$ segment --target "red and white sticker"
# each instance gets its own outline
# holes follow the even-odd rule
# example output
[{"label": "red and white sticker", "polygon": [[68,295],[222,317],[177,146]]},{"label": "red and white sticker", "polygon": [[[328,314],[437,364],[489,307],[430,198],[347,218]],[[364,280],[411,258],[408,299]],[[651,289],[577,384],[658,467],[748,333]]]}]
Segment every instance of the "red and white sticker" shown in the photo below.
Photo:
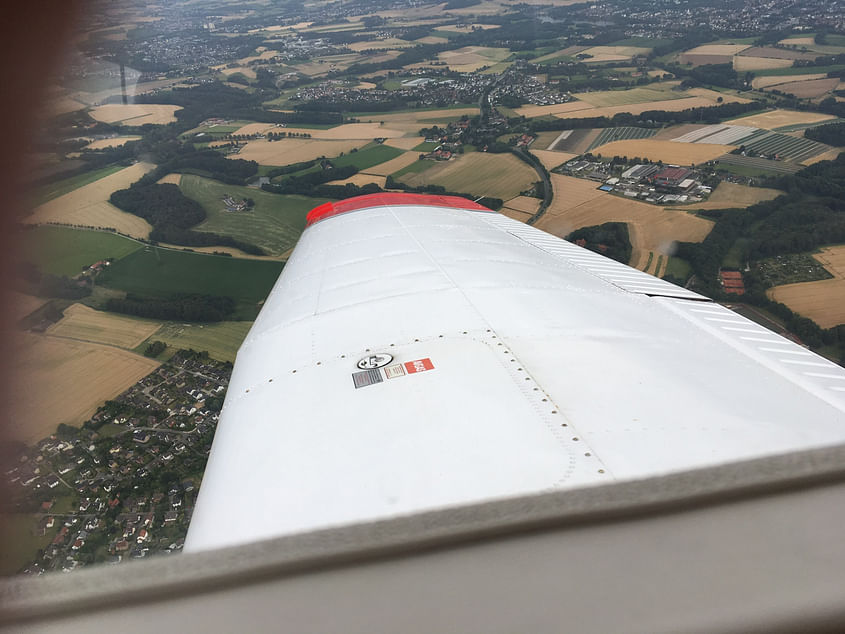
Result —
[{"label": "red and white sticker", "polygon": [[430,358],[425,358],[423,359],[407,362],[403,364],[405,369],[408,374],[417,373],[435,369]]}]

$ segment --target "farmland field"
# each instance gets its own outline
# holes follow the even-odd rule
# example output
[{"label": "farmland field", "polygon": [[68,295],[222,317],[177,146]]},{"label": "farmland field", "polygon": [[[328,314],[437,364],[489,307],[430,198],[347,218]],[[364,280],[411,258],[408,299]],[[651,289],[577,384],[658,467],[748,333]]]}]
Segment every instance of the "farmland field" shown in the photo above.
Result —
[{"label": "farmland field", "polygon": [[94,141],[85,146],[85,149],[92,150],[97,150],[105,148],[118,147],[123,145],[130,141],[140,140],[141,136],[119,136],[117,137],[107,138]]},{"label": "farmland field", "polygon": [[616,141],[607,144],[596,150],[604,156],[622,156],[646,158],[652,161],[662,161],[666,163],[681,165],[699,164],[719,157],[732,150],[734,146],[699,143],[682,143],[649,139],[626,141]]},{"label": "farmland field", "polygon": [[111,165],[100,169],[91,171],[52,183],[39,188],[35,194],[35,199],[33,203],[36,206],[63,195],[71,192],[79,188],[94,182],[125,168],[119,165]]},{"label": "farmland field", "polygon": [[713,226],[712,222],[684,212],[670,211],[660,207],[611,195],[596,189],[598,183],[556,174],[551,174],[555,195],[551,206],[537,223],[537,227],[560,237],[564,237],[578,228],[610,222],[624,222],[628,224],[630,238],[633,249],[631,265],[644,268],[649,252],[654,252],[655,257],[670,255],[672,241],[684,241],[699,242],[707,236]]},{"label": "farmland field", "polygon": [[506,202],[500,211],[500,213],[517,220],[525,222],[535,214],[540,206],[541,200],[536,198],[523,196],[519,196]]},{"label": "farmland field", "polygon": [[532,150],[532,154],[534,154],[546,168],[550,170],[564,163],[577,156],[578,154],[558,151],[538,150]]},{"label": "farmland field", "polygon": [[160,340],[175,348],[188,349],[199,351],[207,351],[211,357],[223,361],[234,361],[237,351],[252,325],[252,321],[229,321],[210,324],[187,324],[170,322],[165,324],[149,337],[149,341]]},{"label": "farmland field", "polygon": [[756,89],[763,89],[769,87],[774,87],[779,84],[818,79],[822,79],[827,76],[822,73],[813,73],[815,74],[801,75],[771,76],[755,77],[752,81],[752,87]]},{"label": "farmland field", "polygon": [[786,83],[778,84],[776,89],[782,92],[790,94],[800,98],[812,98],[819,97],[826,94],[836,88],[839,83],[839,78],[829,78],[811,79]]},{"label": "farmland field", "polygon": [[463,155],[453,160],[441,162],[420,173],[407,173],[401,176],[401,181],[414,186],[430,184],[441,185],[451,192],[468,193],[500,198],[504,200],[512,198],[531,185],[538,178],[535,170],[511,154],[489,154],[477,152]]},{"label": "farmland field", "polygon": [[369,184],[375,184],[382,188],[384,188],[386,184],[386,176],[374,175],[369,173],[359,172],[359,173],[344,179],[332,181],[329,184],[336,185],[354,184],[360,187]]},{"label": "farmland field", "polygon": [[396,157],[374,166],[366,168],[364,171],[365,173],[379,176],[388,176],[410,165],[419,160],[419,153],[407,151]]},{"label": "farmland field", "polygon": [[113,398],[155,369],[159,364],[155,361],[114,347],[21,332],[13,341],[14,374],[11,378],[13,399],[7,429],[8,436],[27,442],[33,442],[52,434],[60,423],[78,425],[88,419],[104,401]]},{"label": "farmland field", "polygon": [[364,144],[363,140],[327,140],[292,138],[286,138],[281,140],[272,142],[262,139],[248,141],[237,154],[228,155],[228,158],[236,159],[253,160],[263,165],[282,166],[323,157],[332,158],[356,148],[360,148]]},{"label": "farmland field", "polygon": [[[206,211],[208,218],[194,229],[223,234],[257,245],[273,255],[279,255],[293,247],[305,227],[305,217],[308,211],[326,201],[326,199],[294,195],[279,195],[257,189],[224,184],[214,180],[194,175],[184,174],[181,180],[180,188],[184,194],[200,203]],[[251,198],[256,202],[252,210],[229,212],[222,201],[223,195],[230,195],[240,199]]]},{"label": "farmland field", "polygon": [[725,122],[725,124],[749,126],[766,129],[774,129],[789,125],[808,123],[814,123],[834,119],[835,117],[827,114],[779,109],[771,111],[740,118]]},{"label": "farmland field", "polygon": [[835,277],[833,279],[776,286],[767,292],[772,299],[784,303],[796,312],[811,319],[824,329],[845,323],[845,246],[825,247],[813,256]]},{"label": "farmland field", "polygon": [[412,150],[425,140],[423,137],[404,137],[402,138],[393,138],[385,140],[385,145],[399,149],[406,150]]},{"label": "farmland field", "polygon": [[84,266],[88,266],[100,260],[111,258],[119,259],[143,247],[140,243],[112,233],[52,226],[40,226],[25,231],[21,237],[21,257],[37,266],[41,270],[50,274],[72,276],[81,272]]},{"label": "farmland field", "polygon": [[653,137],[657,133],[658,129],[654,129],[631,127],[617,127],[615,128],[607,128],[603,129],[596,139],[587,147],[586,151],[590,151],[593,149],[614,141],[633,140]]},{"label": "farmland field", "polygon": [[165,124],[177,121],[174,112],[181,109],[181,106],[169,105],[145,104],[108,104],[95,107],[90,113],[91,117],[98,121],[115,124],[125,124],[134,126],[148,124]]},{"label": "farmland field", "polygon": [[637,55],[646,55],[650,52],[649,48],[630,46],[595,46],[581,51],[581,53],[592,56],[583,60],[588,63],[593,62],[626,61]]},{"label": "farmland field", "polygon": [[35,208],[30,216],[25,218],[24,222],[34,224],[52,222],[109,228],[113,228],[127,235],[146,238],[151,228],[149,224],[141,218],[118,209],[107,201],[113,192],[127,187],[154,167],[148,163],[137,163],[106,176],[53,199]]},{"label": "farmland field", "polygon": [[305,133],[310,134],[312,139],[327,140],[360,140],[371,141],[375,138],[395,138],[402,137],[406,132],[381,125],[376,122],[371,123],[352,123],[340,125],[324,129],[289,127],[279,129],[274,124],[258,123],[251,123],[243,126],[232,133],[239,135],[264,134],[270,132]]},{"label": "farmland field", "polygon": [[[577,101],[545,106],[529,105],[515,109],[516,115],[530,118],[551,115],[560,118],[585,118],[605,116],[610,117],[618,113],[626,112],[636,115],[649,110],[661,110],[675,112],[692,108],[717,106],[717,100],[720,96],[725,103],[736,102],[747,103],[747,99],[707,91],[706,93],[694,94],[690,91],[685,93],[679,93],[672,98],[667,98],[667,94],[661,94],[662,100],[622,105],[599,107],[594,107],[583,101]],[[619,99],[624,98],[625,91],[619,91]]]},{"label": "farmland field", "polygon": [[750,137],[743,140],[745,147],[755,152],[769,156],[774,156],[799,162],[828,151],[831,147],[802,137],[796,137],[774,132],[760,136]]},{"label": "farmland field", "polygon": [[[627,105],[683,98],[687,96],[684,92],[665,89],[660,89],[661,85],[657,83],[656,87],[640,88],[634,88],[623,90],[598,91],[583,93],[574,93],[574,97],[595,107]],[[678,82],[672,82],[673,87]]]},{"label": "farmland field", "polygon": [[386,145],[376,144],[372,144],[371,146],[332,160],[332,163],[337,167],[353,166],[363,171],[374,167],[396,158],[403,154],[403,151]]},{"label": "farmland field", "polygon": [[791,68],[793,65],[793,60],[789,59],[761,57],[749,57],[739,55],[733,58],[733,66],[736,71],[740,72],[770,69]]},{"label": "farmland field", "polygon": [[744,208],[762,201],[771,200],[784,193],[779,190],[742,185],[722,180],[706,201],[690,205],[684,205],[682,209],[709,209]]},{"label": "farmland field", "polygon": [[123,316],[96,310],[82,304],[76,303],[65,309],[63,318],[51,326],[46,332],[50,335],[59,337],[109,345],[128,349],[132,349],[138,346],[161,326],[160,322]]},{"label": "farmland field", "polygon": [[100,275],[98,283],[106,287],[147,296],[163,297],[178,293],[192,293],[231,297],[241,304],[250,305],[253,309],[241,311],[240,316],[254,313],[258,303],[264,300],[284,267],[281,262],[234,258],[150,247],[146,247],[118,261]]}]

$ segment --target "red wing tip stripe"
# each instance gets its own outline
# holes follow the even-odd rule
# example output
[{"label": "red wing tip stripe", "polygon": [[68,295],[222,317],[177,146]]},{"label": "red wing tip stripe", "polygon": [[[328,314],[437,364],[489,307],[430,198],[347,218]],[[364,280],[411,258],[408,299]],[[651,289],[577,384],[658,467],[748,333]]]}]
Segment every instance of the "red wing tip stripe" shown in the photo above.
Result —
[{"label": "red wing tip stripe", "polygon": [[306,227],[325,219],[335,216],[358,210],[382,206],[406,205],[444,207],[470,210],[491,212],[488,208],[462,197],[403,193],[377,193],[326,203],[312,209],[307,215]]}]

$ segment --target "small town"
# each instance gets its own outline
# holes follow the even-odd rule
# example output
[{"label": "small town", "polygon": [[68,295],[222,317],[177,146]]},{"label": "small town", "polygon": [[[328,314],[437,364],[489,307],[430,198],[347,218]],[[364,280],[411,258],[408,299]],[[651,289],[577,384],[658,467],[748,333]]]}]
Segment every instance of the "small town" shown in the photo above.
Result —
[{"label": "small town", "polygon": [[232,365],[210,359],[207,354],[180,350],[167,362],[112,401],[107,401],[81,429],[62,425],[55,434],[21,450],[14,460],[8,458],[3,476],[13,496],[15,511],[35,517],[31,530],[34,537],[53,536],[47,547],[37,552],[32,562],[21,571],[25,574],[38,574],[52,570],[68,571],[97,562],[119,563],[156,554],[170,554],[181,550],[229,380]]}]

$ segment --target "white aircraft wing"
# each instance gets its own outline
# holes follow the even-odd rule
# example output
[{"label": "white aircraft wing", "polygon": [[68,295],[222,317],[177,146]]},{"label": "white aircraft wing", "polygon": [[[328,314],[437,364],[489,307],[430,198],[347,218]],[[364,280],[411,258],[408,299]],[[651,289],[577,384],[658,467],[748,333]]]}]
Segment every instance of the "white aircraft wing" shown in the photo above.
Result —
[{"label": "white aircraft wing", "polygon": [[308,226],[239,352],[186,543],[186,550],[200,551],[278,536],[534,493],[624,481],[845,442],[845,369],[705,298],[459,198],[400,194],[377,194],[324,205],[310,212]]}]

